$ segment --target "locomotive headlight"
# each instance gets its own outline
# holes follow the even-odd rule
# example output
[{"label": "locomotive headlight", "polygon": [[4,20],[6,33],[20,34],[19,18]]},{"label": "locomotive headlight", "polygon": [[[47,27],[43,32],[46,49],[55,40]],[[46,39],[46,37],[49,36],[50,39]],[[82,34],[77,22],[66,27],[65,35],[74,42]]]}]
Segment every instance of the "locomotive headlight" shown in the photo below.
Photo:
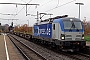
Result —
[{"label": "locomotive headlight", "polygon": [[61,37],[63,41],[65,38],[64,36]]},{"label": "locomotive headlight", "polygon": [[84,36],[81,38],[84,39]]},{"label": "locomotive headlight", "polygon": [[84,35],[82,35],[82,39],[84,40]]},{"label": "locomotive headlight", "polygon": [[63,34],[61,34],[61,39],[64,40],[65,40],[65,35]]}]

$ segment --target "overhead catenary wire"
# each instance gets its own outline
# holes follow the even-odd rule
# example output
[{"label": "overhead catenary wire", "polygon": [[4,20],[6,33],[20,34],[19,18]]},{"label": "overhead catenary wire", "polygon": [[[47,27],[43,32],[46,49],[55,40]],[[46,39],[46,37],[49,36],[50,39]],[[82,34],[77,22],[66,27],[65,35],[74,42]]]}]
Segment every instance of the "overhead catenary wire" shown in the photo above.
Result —
[{"label": "overhead catenary wire", "polygon": [[[27,4],[31,2],[33,0],[30,0]],[[26,2],[25,1],[25,3],[26,3]]]},{"label": "overhead catenary wire", "polygon": [[[17,9],[16,13],[17,15],[14,15],[14,18],[25,8],[25,6],[23,7],[18,11],[18,7],[16,6]],[[27,4],[31,2],[33,0],[30,0]],[[26,3],[25,1],[21,0],[22,1]],[[17,21],[17,20],[16,19],[16,21]]]},{"label": "overhead catenary wire", "polygon": [[30,0],[27,4],[31,2],[33,0]]},{"label": "overhead catenary wire", "polygon": [[0,13],[2,15],[17,15],[17,14],[5,13]]},{"label": "overhead catenary wire", "polygon": [[45,5],[51,2],[52,1],[54,0],[51,0],[41,5],[40,7]]},{"label": "overhead catenary wire", "polygon": [[[24,6],[20,11],[17,12],[17,15],[25,8]],[[16,16],[15,14],[14,18]]]},{"label": "overhead catenary wire", "polygon": [[[26,6],[22,7],[23,8],[16,13],[18,14],[13,17],[16,17],[25,7]],[[30,0],[27,4],[31,2],[33,0]]]},{"label": "overhead catenary wire", "polygon": [[[27,9],[27,5],[40,5],[38,4],[30,4],[26,3],[28,4],[16,3],[0,3],[1,4],[15,4],[17,8],[17,5],[26,5],[26,9]],[[33,0],[28,1],[31,2]],[[20,11],[21,11],[21,10],[20,9]],[[27,13],[27,10],[26,11]],[[15,16],[16,16],[16,15],[15,14]]]},{"label": "overhead catenary wire", "polygon": [[[31,7],[31,6],[27,9],[29,10]],[[33,0],[30,0],[29,3],[32,1]]]},{"label": "overhead catenary wire", "polygon": [[29,3],[33,0],[31,0],[27,3]]},{"label": "overhead catenary wire", "polygon": [[[44,12],[47,12],[55,9],[66,5],[71,3],[77,0],[73,0],[66,3],[59,6],[60,2],[59,4],[60,1],[58,0],[57,3],[57,5],[53,8],[46,11]],[[51,0],[46,3],[41,5],[37,8],[36,7],[33,11],[32,9],[32,13],[34,10],[39,8],[40,6],[40,8],[45,5],[53,1],[54,0]]]},{"label": "overhead catenary wire", "polygon": [[26,1],[22,0],[21,1],[26,3]]},{"label": "overhead catenary wire", "polygon": [[59,5],[59,0],[58,1],[56,7]]},{"label": "overhead catenary wire", "polygon": [[[22,7],[23,8],[19,11],[17,12],[16,10],[16,15],[14,15],[14,17],[18,15],[25,7],[26,6]],[[44,5],[49,3],[53,0],[51,0],[46,3],[40,6],[44,6]],[[31,2],[33,0],[30,0],[27,4]],[[20,0],[22,1],[26,3],[24,0]],[[17,3],[13,3],[11,4],[16,4]],[[28,11],[30,8],[29,6]],[[12,3],[8,3],[10,4]],[[18,2],[18,4],[19,4],[19,3]],[[17,6],[16,5],[16,7],[17,7]],[[17,9],[18,11],[18,8]],[[36,9],[36,8],[35,7],[35,9]]]},{"label": "overhead catenary wire", "polygon": [[[46,11],[44,12],[47,12],[55,9],[66,5],[75,1],[77,0],[74,0],[66,3],[59,6],[59,0],[58,1],[56,7]],[[18,15],[25,7],[25,6],[22,8],[18,11],[17,10],[17,15],[14,16],[14,17]],[[39,6],[41,9],[41,6],[43,6],[51,2],[53,0],[48,1],[48,2],[44,4]],[[29,3],[33,0],[31,0],[27,3]],[[28,10],[30,9],[29,7]],[[36,7],[36,9],[37,9],[37,8]]]},{"label": "overhead catenary wire", "polygon": [[[18,9],[17,5],[16,4],[16,8],[13,12],[14,14],[15,10],[17,15]],[[19,1],[21,2],[22,1],[26,3],[24,0]]]},{"label": "overhead catenary wire", "polygon": [[[31,11],[32,12],[35,10],[40,8],[49,3],[53,1],[54,0],[51,0],[43,4]],[[29,10],[29,9],[28,8],[28,10]]]},{"label": "overhead catenary wire", "polygon": [[53,8],[46,11],[44,12],[47,12],[55,9],[66,5],[71,3],[77,0],[73,0],[73,1],[68,2],[59,6],[57,6]]}]

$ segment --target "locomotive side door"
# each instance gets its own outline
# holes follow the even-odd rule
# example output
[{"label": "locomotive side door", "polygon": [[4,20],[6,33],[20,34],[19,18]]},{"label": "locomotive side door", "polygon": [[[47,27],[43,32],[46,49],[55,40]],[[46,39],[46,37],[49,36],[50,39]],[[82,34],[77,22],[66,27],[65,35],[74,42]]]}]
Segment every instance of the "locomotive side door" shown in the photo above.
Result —
[{"label": "locomotive side door", "polygon": [[59,39],[59,23],[52,23],[52,38],[55,39]]}]

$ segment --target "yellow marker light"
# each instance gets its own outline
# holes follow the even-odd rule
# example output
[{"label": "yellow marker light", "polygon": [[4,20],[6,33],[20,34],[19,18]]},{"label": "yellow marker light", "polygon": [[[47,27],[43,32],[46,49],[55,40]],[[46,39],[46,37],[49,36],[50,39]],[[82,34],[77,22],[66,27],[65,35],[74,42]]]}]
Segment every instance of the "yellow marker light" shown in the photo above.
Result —
[{"label": "yellow marker light", "polygon": [[79,41],[77,44],[79,45]]},{"label": "yellow marker light", "polygon": [[77,42],[75,43],[79,45],[81,43]]}]

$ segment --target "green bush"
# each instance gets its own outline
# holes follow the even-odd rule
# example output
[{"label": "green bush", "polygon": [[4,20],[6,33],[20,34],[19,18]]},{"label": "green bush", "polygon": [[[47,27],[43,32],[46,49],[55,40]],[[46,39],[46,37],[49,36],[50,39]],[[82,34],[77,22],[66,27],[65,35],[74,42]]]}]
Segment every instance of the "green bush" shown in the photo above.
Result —
[{"label": "green bush", "polygon": [[84,36],[84,40],[87,41],[89,41],[90,43],[90,36]]}]

